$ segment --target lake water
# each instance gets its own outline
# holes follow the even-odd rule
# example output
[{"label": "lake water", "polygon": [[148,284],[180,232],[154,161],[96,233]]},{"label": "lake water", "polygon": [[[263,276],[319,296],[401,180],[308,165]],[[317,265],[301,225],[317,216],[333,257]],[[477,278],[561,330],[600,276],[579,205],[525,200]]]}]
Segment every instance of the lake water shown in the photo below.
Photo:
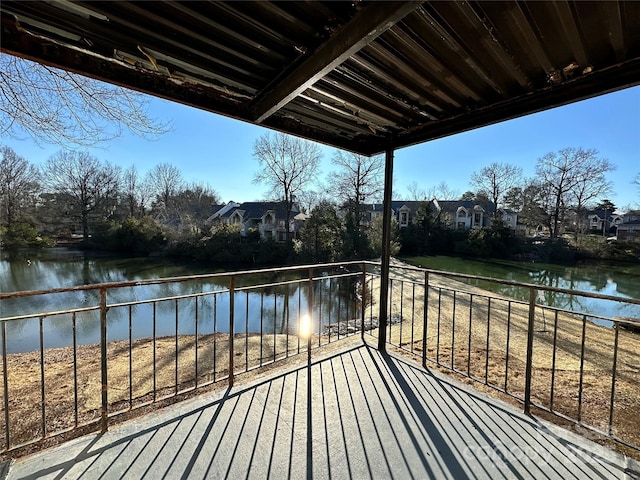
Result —
[{"label": "lake water", "polygon": [[[640,264],[610,264],[602,262],[584,262],[574,265],[563,265],[490,259],[463,258],[440,256],[431,257],[415,257],[404,259],[410,263],[426,268],[500,279],[564,289],[574,290],[629,299],[640,299]],[[640,318],[640,306],[551,292],[546,292],[542,304],[574,311],[587,312],[610,318],[617,316]],[[529,293],[528,289],[503,286],[488,282],[473,282],[480,287],[515,298],[528,300]]]},{"label": "lake water", "polygon": [[[100,283],[130,281],[212,273],[216,273],[216,267],[199,262],[179,263],[160,258],[126,257],[56,248],[35,251],[22,251],[11,256],[4,253],[0,260],[0,288],[2,292],[50,289]],[[572,266],[490,260],[466,259],[436,256],[410,259],[416,264],[429,268],[629,298],[640,298],[640,267],[636,265],[607,265],[600,263],[588,263]],[[304,281],[300,288],[297,284],[273,287],[262,293],[237,293],[235,332],[260,332],[260,311],[265,311],[262,327],[266,332],[295,333],[296,327],[290,319],[295,319],[307,310],[307,289]],[[161,298],[198,292],[223,290],[229,286],[223,278],[198,282],[165,284],[115,290],[109,293],[108,304],[153,298]],[[35,312],[49,312],[78,306],[98,304],[97,292],[77,292],[66,294],[29,299],[4,300],[0,312],[3,317]],[[314,306],[324,312],[321,318],[353,318],[353,299],[354,279],[336,279],[318,283],[314,288]],[[621,316],[640,318],[640,306],[625,306],[621,304],[560,294],[546,294],[544,304],[574,310],[589,312],[607,317]],[[214,305],[213,297],[199,300],[199,332],[228,332],[229,296],[219,295]],[[38,319],[7,323],[8,352],[36,350],[39,344]],[[50,347],[70,345],[73,333],[70,315],[45,318],[45,346]],[[156,303],[156,336],[175,335],[175,301],[165,301]],[[99,342],[99,317],[97,311],[78,314],[77,330],[79,344]],[[108,319],[108,339],[127,339],[129,334],[128,308],[110,308]],[[134,307],[135,320],[131,326],[134,339],[153,335],[153,306],[148,304]],[[181,300],[179,305],[180,319],[177,331],[182,334],[194,334],[196,301]],[[482,282],[477,285],[515,298],[528,299],[528,290],[497,286]],[[283,275],[258,280],[262,282],[282,281]],[[316,333],[324,327],[317,324],[314,329]]]},{"label": "lake water", "polygon": [[[222,271],[202,262],[180,263],[161,258],[135,257],[125,258],[108,254],[55,248],[35,251],[21,251],[10,256],[5,253],[0,258],[0,288],[1,292],[44,290],[110,282],[119,282],[218,273]],[[149,338],[154,334],[159,337],[180,334],[194,334],[196,308],[199,314],[197,327],[199,333],[229,332],[229,294],[220,294],[180,300],[177,306],[174,299],[132,306],[133,322],[129,326],[129,307],[111,307],[108,312],[108,340],[123,340],[128,338],[130,328],[133,338]],[[236,292],[234,332],[297,333],[297,319],[308,311],[308,287],[306,281],[264,288],[259,291]],[[119,288],[108,291],[108,305],[128,302],[226,290],[229,285],[227,277],[213,279]],[[0,304],[0,316],[5,317],[67,310],[99,305],[98,291],[82,291],[5,300]],[[356,278],[328,278],[314,283],[314,312],[328,323],[353,317],[355,308],[353,294]],[[7,322],[7,352],[14,353],[39,349],[40,331],[38,318]],[[71,314],[45,316],[43,323],[45,348],[51,348],[72,345],[73,325]],[[79,344],[98,343],[100,338],[99,311],[77,313],[76,330]],[[246,280],[247,284],[270,283],[306,278],[306,271],[298,274],[266,274]],[[323,331],[324,325],[314,324],[314,332]],[[242,286],[242,279],[238,279],[237,287]]]}]

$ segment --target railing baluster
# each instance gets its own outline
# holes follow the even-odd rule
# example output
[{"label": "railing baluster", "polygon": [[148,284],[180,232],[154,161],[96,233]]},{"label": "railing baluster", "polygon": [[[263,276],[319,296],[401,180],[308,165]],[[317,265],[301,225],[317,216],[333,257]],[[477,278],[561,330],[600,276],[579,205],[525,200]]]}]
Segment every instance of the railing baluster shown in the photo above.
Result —
[{"label": "railing baluster", "polygon": [[179,312],[178,299],[175,299],[175,362],[174,381],[175,383],[174,392],[177,396],[178,391],[179,375],[179,335],[178,337],[179,329]]},{"label": "railing baluster", "polygon": [[213,300],[213,382],[216,383],[217,367],[217,299],[218,295],[214,293]]},{"label": "railing baluster", "polygon": [[412,282],[412,303],[411,324],[411,339],[410,343],[411,347],[410,350],[413,354],[414,350],[414,338],[415,316],[415,288],[416,284]]},{"label": "railing baluster", "polygon": [[[346,311],[345,316],[345,333],[344,337],[348,336],[349,332],[348,328],[349,326],[350,315],[349,308],[350,303],[349,299],[350,295],[350,288],[347,288],[347,292],[348,292],[345,299],[345,307]],[[345,281],[347,285],[348,286],[349,286],[349,282],[351,279],[346,277]]]},{"label": "railing baluster", "polygon": [[340,340],[341,318],[342,320],[342,299],[340,293],[340,279],[336,279],[337,287],[337,297],[338,301],[337,320],[337,340]]},{"label": "railing baluster", "polygon": [[424,286],[423,309],[423,323],[422,346],[422,362],[423,368],[426,368],[427,353],[428,345],[428,320],[429,298],[429,272],[425,271],[424,274]]},{"label": "railing baluster", "polygon": [[361,313],[360,317],[361,325],[361,338],[364,343],[365,325],[365,316],[366,312],[365,308],[366,302],[366,264],[364,263],[362,264],[361,297]]},{"label": "railing baluster", "polygon": [[194,324],[195,356],[194,354],[195,360],[194,370],[195,378],[195,382],[194,384],[196,389],[198,388],[199,378],[198,366],[199,354],[198,350],[199,344],[199,333],[198,329],[199,317],[199,301],[201,297],[197,296],[194,298],[195,302],[195,326]]},{"label": "railing baluster", "polygon": [[264,292],[265,291],[261,290],[260,295],[261,295],[260,306],[260,366],[264,365],[263,364],[264,350],[263,351],[264,345],[263,346],[264,334]]},{"label": "railing baluster", "polygon": [[436,343],[436,364],[440,365],[439,355],[440,349],[440,344],[441,316],[441,312],[442,288],[440,287],[438,291],[438,311],[437,320]]},{"label": "railing baluster", "polygon": [[[318,292],[319,296],[318,309],[318,347],[322,346],[321,345],[323,329],[323,319],[322,321],[323,312],[322,308],[323,304],[323,289],[324,281],[320,280],[318,283]],[[328,309],[329,324],[330,322],[330,317],[331,313],[330,309]]]},{"label": "railing baluster", "polygon": [[506,342],[505,351],[505,373],[504,390],[506,394],[508,391],[508,385],[509,363],[510,338],[511,322],[511,308],[512,302],[510,301],[508,302],[507,323]]},{"label": "railing baluster", "polygon": [[[313,322],[313,306],[314,308],[313,299],[313,268],[309,268],[308,293],[308,314],[309,330],[307,340],[307,356],[309,369],[311,364],[311,350],[312,338]],[[311,378],[307,378],[308,386],[308,393],[310,392]]]},{"label": "railing baluster", "polygon": [[274,294],[274,306],[273,329],[273,354],[272,361],[274,362],[276,361],[277,349],[277,335],[276,337],[277,332],[276,328],[277,322],[277,297],[275,293]]},{"label": "railing baluster", "polygon": [[101,408],[102,412],[101,419],[101,431],[106,432],[108,428],[108,378],[107,347],[107,290],[105,286],[100,289],[100,319],[101,353],[101,367],[102,387]]},{"label": "railing baluster", "polygon": [[249,358],[248,354],[249,348],[249,291],[245,292],[246,296],[245,307],[245,371],[249,371]]},{"label": "railing baluster", "polygon": [[74,425],[77,429],[78,423],[78,388],[77,365],[77,333],[76,312],[72,312],[72,324],[73,346],[73,379],[74,401]]},{"label": "railing baluster", "polygon": [[45,387],[45,372],[44,349],[44,344],[43,323],[44,317],[40,316],[39,319],[39,342],[40,356],[41,396],[41,425],[42,433],[41,438],[46,438],[46,410]]},{"label": "railing baluster", "polygon": [[403,321],[403,315],[404,293],[404,284],[405,282],[401,280],[400,283],[400,311],[399,334],[399,338],[398,347],[402,348],[402,343]]},{"label": "railing baluster", "polygon": [[550,409],[553,413],[554,394],[556,363],[557,344],[558,316],[558,312],[559,311],[555,310],[554,323],[554,327],[552,359],[551,381],[550,398]]},{"label": "railing baluster", "polygon": [[387,343],[393,344],[392,337],[393,312],[393,288],[395,283],[393,279],[389,279],[389,290],[387,293],[389,298],[387,308],[387,324],[388,332],[386,336],[387,338]]},{"label": "railing baluster", "polygon": [[535,305],[537,290],[534,288],[530,288],[528,315],[527,343],[526,354],[525,377],[524,408],[525,414],[530,414],[531,394],[531,390],[533,351],[534,328],[535,314]]},{"label": "railing baluster", "polygon": [[608,436],[614,436],[613,427],[613,415],[615,395],[616,374],[617,368],[618,340],[619,342],[619,323],[615,321],[613,326],[615,331],[614,336],[614,346],[612,368],[612,381],[611,388],[610,405],[608,423]]},{"label": "railing baluster", "polygon": [[474,296],[471,292],[469,295],[469,313],[468,336],[468,347],[467,370],[467,377],[470,377],[470,369],[472,349],[472,329],[473,307],[473,298]]},{"label": "railing baluster", "polygon": [[3,391],[4,409],[5,431],[5,440],[6,450],[9,450],[11,446],[10,437],[10,426],[9,403],[8,371],[7,362],[7,347],[6,322],[2,320],[2,327],[1,331],[2,337],[2,350],[3,372]]},{"label": "railing baluster", "polygon": [[129,357],[129,370],[128,374],[129,378],[129,410],[131,410],[133,406],[133,363],[132,326],[132,305],[128,305],[128,335]]},{"label": "railing baluster", "polygon": [[153,401],[155,402],[157,398],[157,374],[156,370],[157,356],[156,346],[157,320],[157,302],[153,301],[153,312],[152,339],[153,371]]},{"label": "railing baluster", "polygon": [[[298,322],[301,317],[301,289],[301,285],[298,285],[297,292],[298,290],[298,303],[297,314]],[[299,355],[300,351],[300,335],[297,335],[297,352]]]},{"label": "railing baluster", "polygon": [[229,388],[233,387],[234,381],[234,330],[235,314],[234,316],[235,308],[235,277],[231,274],[229,281],[229,342],[228,351],[229,355],[228,374],[228,384]]},{"label": "railing baluster", "polygon": [[333,279],[329,278],[328,301],[328,318],[329,322],[328,335],[328,343],[331,344],[331,336],[333,325],[333,320],[332,322],[333,316],[332,305],[333,301],[332,288]]},{"label": "railing baluster", "polygon": [[291,303],[289,297],[289,288],[287,285],[287,293],[284,298],[286,303],[284,312],[286,312],[285,320],[284,334],[285,332],[285,348],[284,346],[285,354],[285,358],[289,358],[289,316],[290,308],[289,304]]},{"label": "railing baluster", "polygon": [[373,291],[374,279],[372,275],[371,279],[370,286],[370,304],[369,302],[370,308],[370,323],[373,329]]},{"label": "railing baluster", "polygon": [[455,328],[456,306],[456,291],[453,291],[453,299],[452,316],[451,339],[451,369],[454,370],[455,345]]},{"label": "railing baluster", "polygon": [[489,363],[490,341],[490,329],[491,307],[491,299],[490,296],[487,300],[487,326],[486,333],[487,331],[486,345],[485,368],[485,384],[488,384],[488,369]]},{"label": "railing baluster", "polygon": [[586,315],[583,315],[582,324],[581,350],[580,363],[579,391],[578,394],[578,413],[577,418],[578,422],[581,422],[582,416],[582,407],[583,389],[584,367],[584,354],[585,350],[586,330],[586,324],[587,320]]}]

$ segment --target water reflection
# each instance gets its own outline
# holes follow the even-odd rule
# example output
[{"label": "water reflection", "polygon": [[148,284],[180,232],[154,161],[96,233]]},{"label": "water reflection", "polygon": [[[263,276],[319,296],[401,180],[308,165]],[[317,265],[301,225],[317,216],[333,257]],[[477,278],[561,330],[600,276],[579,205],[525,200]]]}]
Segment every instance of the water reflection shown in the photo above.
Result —
[{"label": "water reflection", "polygon": [[[640,270],[638,266],[623,264],[619,265],[590,262],[581,263],[573,266],[493,260],[462,259],[450,257],[430,257],[424,267],[496,278],[563,289],[629,298],[640,298]],[[640,306],[621,303],[556,292],[545,292],[539,302],[544,305],[573,311],[590,313],[597,317],[612,318],[618,316],[640,318]],[[500,285],[490,282],[477,281],[472,284],[488,290],[525,301],[529,299],[529,291],[525,288]],[[608,321],[600,322],[596,317],[595,322],[610,326]]]},{"label": "water reflection", "polygon": [[[185,335],[229,332],[230,310],[229,277],[212,279],[115,288],[108,291],[107,301],[110,306],[107,314],[108,340],[120,340],[141,338]],[[355,316],[354,278],[324,278],[313,282],[311,293],[306,272],[276,273],[238,277],[234,299],[234,333],[297,334],[297,319],[309,312],[310,294],[313,298],[314,332],[319,333],[325,324]],[[92,256],[83,252],[53,251],[47,256],[29,256],[31,265],[22,258],[3,258],[0,264],[3,291],[48,289],[94,283],[115,282],[208,273],[203,265],[195,269],[161,260],[132,258],[124,259],[105,256]],[[32,319],[6,322],[7,353],[37,350],[40,345],[40,331],[42,327],[45,348],[67,346],[73,344],[74,322],[72,314],[54,314],[58,311],[99,306],[99,291],[79,291],[2,301],[2,317],[36,314]],[[100,336],[100,312],[96,309],[75,314],[75,332],[78,344],[98,343]],[[252,288],[257,284],[267,284],[262,288]],[[292,282],[287,284],[271,285],[277,282]],[[131,305],[119,304],[152,301]],[[188,298],[173,298],[196,295]]]}]

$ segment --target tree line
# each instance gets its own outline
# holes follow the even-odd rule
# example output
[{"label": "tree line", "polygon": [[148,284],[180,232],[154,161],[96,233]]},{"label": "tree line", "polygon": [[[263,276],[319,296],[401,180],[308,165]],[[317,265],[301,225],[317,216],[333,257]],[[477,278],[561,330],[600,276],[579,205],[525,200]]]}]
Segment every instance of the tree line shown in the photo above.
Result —
[{"label": "tree line", "polygon": [[[254,156],[259,166],[253,181],[268,186],[270,199],[285,202],[288,226],[294,203],[311,215],[296,239],[288,238],[284,244],[268,245],[254,232],[242,239],[238,230],[226,225],[213,228],[205,223],[220,199],[215,190],[206,183],[185,182],[179,168],[167,163],[160,164],[143,174],[133,166],[123,169],[83,151],[61,150],[38,169],[7,146],[0,147],[0,195],[1,207],[0,240],[4,247],[47,244],[47,238],[67,237],[79,230],[83,246],[127,252],[147,253],[158,252],[228,263],[266,263],[284,261],[323,261],[374,257],[381,251],[382,219],[367,220],[369,204],[381,201],[385,161],[379,156],[369,157],[337,150],[332,159],[332,169],[323,185],[317,182],[321,153],[316,144],[281,134],[266,133],[254,142]],[[423,200],[423,206],[412,214],[412,224],[401,230],[394,228],[393,253],[418,254],[441,253],[509,254],[520,249],[518,238],[494,216],[499,206],[517,211],[520,220],[533,229],[545,225],[554,239],[566,230],[581,230],[580,216],[612,187],[605,174],[615,167],[593,149],[567,148],[538,158],[535,179],[524,179],[521,167],[496,162],[471,174],[470,185],[476,189],[458,195],[443,182],[429,191],[423,190],[415,183],[408,187],[409,197],[400,200]],[[447,228],[432,208],[432,198],[443,200],[470,200],[483,206],[492,220],[488,229],[461,232]],[[599,205],[612,211],[616,207],[606,200]]]},{"label": "tree line", "polygon": [[211,208],[220,199],[215,190],[204,182],[185,182],[179,169],[169,163],[161,163],[143,175],[134,166],[124,169],[99,159],[85,151],[62,150],[53,155],[39,168],[7,146],[1,146],[0,151],[0,204],[1,208],[0,237],[3,247],[41,245],[47,243],[46,238],[67,238],[80,234],[84,245],[91,246],[93,235],[121,229],[127,220],[130,226],[136,224],[142,230],[152,229],[158,238],[166,236],[174,231],[202,228]]}]

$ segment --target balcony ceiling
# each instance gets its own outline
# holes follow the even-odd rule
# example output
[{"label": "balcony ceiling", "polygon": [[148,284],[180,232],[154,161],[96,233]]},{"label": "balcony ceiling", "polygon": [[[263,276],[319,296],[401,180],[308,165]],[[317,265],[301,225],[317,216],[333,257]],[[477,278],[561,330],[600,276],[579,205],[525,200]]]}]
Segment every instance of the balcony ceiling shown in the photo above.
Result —
[{"label": "balcony ceiling", "polygon": [[639,84],[640,80],[640,2],[593,1],[389,2],[350,1],[264,2],[4,1],[0,3],[2,18],[1,47],[2,51],[223,115],[367,155],[383,152],[392,137],[394,148],[407,146]]}]

